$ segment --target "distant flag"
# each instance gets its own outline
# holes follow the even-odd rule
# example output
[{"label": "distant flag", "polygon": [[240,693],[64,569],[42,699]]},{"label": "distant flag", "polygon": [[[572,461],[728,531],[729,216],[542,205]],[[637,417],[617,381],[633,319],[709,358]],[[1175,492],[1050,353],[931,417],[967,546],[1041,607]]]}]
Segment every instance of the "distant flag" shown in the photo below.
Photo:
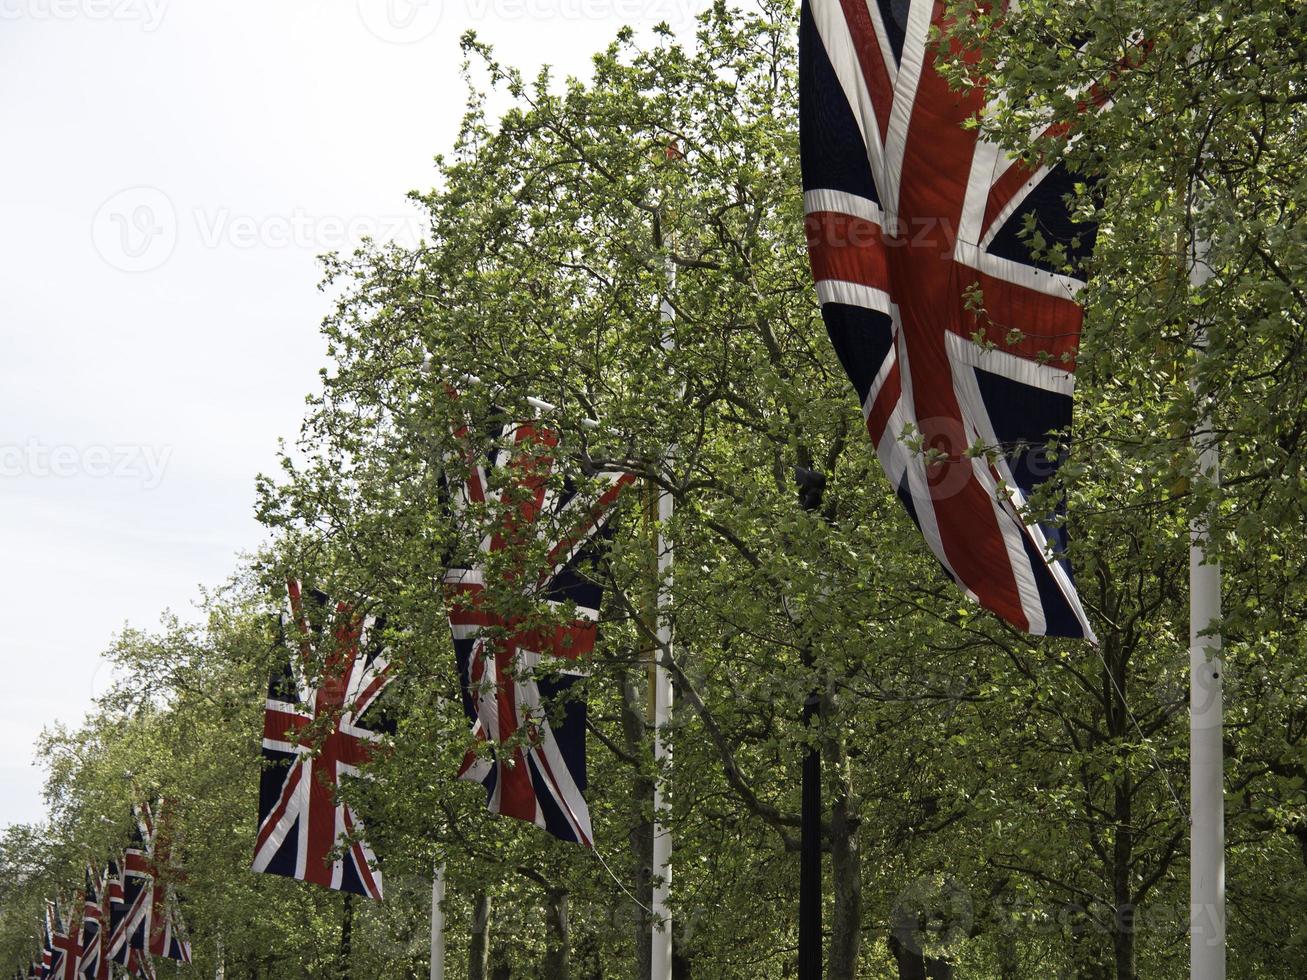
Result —
[{"label": "distant flag", "polygon": [[156,980],[156,973],[152,959],[146,951],[140,949],[132,948],[129,952],[128,961],[126,965],[128,974],[142,980]]},{"label": "distant flag", "polygon": [[132,950],[145,950],[149,925],[152,894],[146,836],[147,832],[142,813],[134,806],[131,838],[124,853],[122,869],[122,911],[113,927],[112,944],[112,961],[126,967],[130,963]]},{"label": "distant flag", "polygon": [[54,904],[55,927],[51,943],[53,950],[52,964],[49,976],[55,980],[77,980],[80,971],[81,953],[79,929],[71,922],[65,923],[57,901]]},{"label": "distant flag", "polygon": [[183,937],[179,911],[177,907],[174,884],[178,873],[173,862],[168,803],[161,800],[157,816],[147,804],[139,808],[147,846],[148,866],[151,878],[148,923],[145,948],[152,956],[187,963],[191,962],[191,946]]},{"label": "distant flag", "polygon": [[[254,870],[294,878],[380,900],[384,891],[378,860],[362,836],[363,826],[351,808],[337,798],[342,776],[356,774],[369,759],[380,734],[361,719],[394,676],[378,640],[382,625],[374,616],[361,616],[346,603],[331,604],[324,593],[303,589],[299,581],[288,581],[290,613],[282,618],[282,637],[290,655],[281,672],[272,677],[266,704],[263,743],[264,760]],[[306,601],[315,607],[321,626],[316,628],[306,609]],[[309,680],[316,669],[322,673],[316,688]]]},{"label": "distant flag", "polygon": [[100,968],[96,980],[110,980],[113,962],[126,963],[126,952],[119,960],[119,951],[126,948],[128,929],[122,872],[119,863],[111,860],[107,863],[104,891],[104,905],[106,912],[106,928],[102,948]]},{"label": "distant flag", "polygon": [[89,865],[86,869],[86,878],[81,937],[82,959],[78,976],[86,980],[97,980],[100,966],[103,931],[103,914],[100,895],[102,891],[93,869]]},{"label": "distant flag", "polygon": [[[579,678],[555,668],[587,656],[594,646],[602,589],[583,567],[600,545],[601,532],[624,486],[634,481],[632,474],[602,473],[599,496],[582,496],[572,484],[549,486],[556,435],[528,422],[509,422],[486,446],[463,425],[454,433],[466,446],[466,483],[449,489],[455,513],[466,518],[475,507],[491,506],[494,528],[477,528],[478,552],[470,567],[449,569],[445,580],[450,602],[449,617],[462,685],[464,706],[481,749],[468,752],[458,777],[483,784],[491,812],[533,823],[559,838],[593,847],[591,820],[585,798],[585,703],[564,697]],[[573,618],[560,625],[532,626],[528,617],[504,615],[485,602],[486,575],[497,568],[534,603],[570,611]],[[530,553],[542,557],[540,568],[526,565]]]},{"label": "distant flag", "polygon": [[[1056,473],[1062,452],[1047,445],[1063,441],[1071,422],[1073,377],[1083,314],[1077,269],[1093,247],[1094,228],[1076,222],[1065,200],[1076,182],[1064,163],[1027,166],[964,125],[986,106],[984,88],[953,92],[939,70],[939,40],[931,33],[947,26],[944,0],[871,0],[865,3],[804,0],[800,36],[800,140],[810,260],[828,333],[862,404],[866,425],[891,484],[945,570],[965,593],[1013,625],[1032,634],[1093,638],[1063,555],[1066,539],[1056,521],[1035,519],[1024,509],[1032,493]],[[1058,263],[1032,244],[1036,238],[1063,255]]]},{"label": "distant flag", "polygon": [[53,904],[48,899],[45,904],[45,913],[42,923],[42,944],[40,966],[40,976],[45,980],[53,975],[54,957],[54,913]]}]

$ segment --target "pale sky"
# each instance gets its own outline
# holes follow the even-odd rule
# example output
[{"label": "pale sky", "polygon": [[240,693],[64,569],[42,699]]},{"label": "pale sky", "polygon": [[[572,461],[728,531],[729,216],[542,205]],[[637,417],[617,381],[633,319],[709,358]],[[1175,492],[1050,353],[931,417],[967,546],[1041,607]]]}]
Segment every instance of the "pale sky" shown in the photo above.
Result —
[{"label": "pale sky", "polygon": [[587,74],[589,59],[625,22],[644,30],[663,20],[688,35],[699,0],[0,0],[0,545],[0,645],[7,673],[0,691],[0,824],[40,819],[43,770],[34,763],[34,739],[50,722],[78,723],[109,679],[99,656],[124,623],[151,628],[165,608],[190,617],[200,585],[218,585],[265,536],[253,518],[254,476],[273,469],[278,437],[293,438],[324,357],[317,324],[327,309],[315,257],[367,234],[413,241],[419,224],[403,195],[433,184],[432,156],[452,146],[464,99],[457,39],[469,27],[495,46],[501,60],[530,70],[547,61],[564,74]]}]

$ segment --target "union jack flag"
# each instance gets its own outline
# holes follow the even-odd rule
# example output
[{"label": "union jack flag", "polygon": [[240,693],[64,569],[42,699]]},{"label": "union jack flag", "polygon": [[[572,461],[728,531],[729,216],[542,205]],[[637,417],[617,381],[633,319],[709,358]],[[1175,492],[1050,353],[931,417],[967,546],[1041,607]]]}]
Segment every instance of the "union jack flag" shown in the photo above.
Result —
[{"label": "union jack flag", "polygon": [[80,932],[72,923],[65,924],[57,899],[53,904],[54,916],[54,925],[50,945],[52,951],[51,964],[48,975],[53,980],[77,980],[81,962]]},{"label": "union jack flag", "polygon": [[156,980],[157,976],[152,959],[149,954],[140,949],[132,948],[129,952],[126,968],[128,975],[143,980]]},{"label": "union jack flag", "polygon": [[168,828],[168,805],[166,801],[160,801],[158,818],[147,803],[139,808],[138,818],[143,834],[148,856],[147,865],[150,881],[143,949],[152,956],[191,963],[191,946],[182,936],[182,927],[173,884],[178,875],[172,861],[172,840]]},{"label": "union jack flag", "polygon": [[939,70],[940,50],[930,32],[946,26],[943,0],[804,0],[800,40],[800,140],[810,261],[829,336],[861,400],[866,425],[889,480],[942,566],[966,594],[1010,623],[1033,634],[1093,638],[1064,556],[1066,542],[1058,521],[1031,519],[1027,500],[1057,469],[1071,419],[1074,370],[1083,312],[1076,296],[1084,283],[1074,274],[1092,250],[1094,228],[1075,221],[1066,200],[1076,180],[1063,163],[1028,167],[962,124],[986,108],[985,91],[952,92]]},{"label": "union jack flag", "polygon": [[53,904],[47,899],[44,918],[42,922],[42,944],[40,966],[40,976],[44,979],[53,976],[54,954],[54,911]]},{"label": "union jack flag", "polygon": [[131,837],[124,851],[121,874],[121,902],[115,907],[113,885],[110,886],[111,912],[110,955],[113,962],[130,967],[133,951],[145,950],[150,921],[152,893],[150,882],[150,865],[147,850],[147,830],[140,808],[134,806]]},{"label": "union jack flag", "polygon": [[[530,822],[561,839],[592,846],[592,827],[586,799],[585,703],[567,695],[579,676],[556,669],[591,653],[596,637],[602,586],[584,572],[586,563],[593,558],[604,526],[624,486],[636,479],[631,474],[601,473],[599,494],[581,494],[573,481],[550,485],[556,434],[526,422],[504,423],[486,448],[464,423],[455,429],[455,437],[467,446],[463,466],[467,480],[449,482],[454,517],[473,524],[479,547],[470,567],[450,567],[445,576],[450,621],[466,713],[482,751],[468,750],[458,777],[484,785],[490,812]],[[487,595],[487,574],[512,584],[517,602]],[[532,614],[542,603],[556,614],[547,624]],[[556,613],[571,617],[559,624]]]},{"label": "union jack flag", "polygon": [[82,957],[79,976],[87,980],[97,980],[100,966],[103,916],[99,896],[102,889],[92,868],[88,866],[86,870],[86,879],[82,922],[81,941]]},{"label": "union jack flag", "polygon": [[[281,620],[284,643],[288,624],[296,631],[295,648],[280,674],[272,677],[266,704],[263,744],[264,768],[261,782],[259,824],[253,870],[281,875],[380,900],[383,894],[382,876],[376,857],[362,837],[363,826],[351,808],[338,799],[341,776],[354,775],[369,759],[380,734],[361,720],[393,677],[384,651],[376,645],[381,625],[374,616],[360,616],[345,602],[332,606],[325,594],[310,589],[307,598],[317,609],[318,636],[331,639],[315,648],[315,629],[305,612],[304,591],[297,580],[287,582],[291,612]],[[322,672],[319,687],[313,689],[307,678],[315,667]]]},{"label": "union jack flag", "polygon": [[105,932],[101,944],[101,960],[96,980],[110,980],[113,962],[123,962],[118,959],[119,950],[125,948],[128,928],[123,877],[119,862],[110,860],[107,865],[103,891],[107,912]]}]

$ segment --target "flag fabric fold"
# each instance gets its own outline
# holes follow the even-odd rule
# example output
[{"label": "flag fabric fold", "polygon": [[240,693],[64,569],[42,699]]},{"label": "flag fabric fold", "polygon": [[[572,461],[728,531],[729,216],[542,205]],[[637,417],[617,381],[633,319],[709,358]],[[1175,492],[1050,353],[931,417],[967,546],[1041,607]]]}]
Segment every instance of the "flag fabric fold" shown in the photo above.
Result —
[{"label": "flag fabric fold", "polygon": [[861,402],[866,426],[891,485],[946,572],[966,594],[1016,627],[1037,635],[1093,638],[1064,556],[1066,541],[1057,513],[1032,516],[1027,503],[1059,467],[1070,427],[1075,364],[1082,320],[1080,267],[1093,247],[1094,227],[1076,221],[1066,201],[1076,181],[1063,162],[1029,167],[963,125],[986,109],[985,90],[951,91],[939,69],[939,43],[931,32],[947,27],[943,0],[804,0],[800,36],[800,137],[807,240],[816,288],[828,334]]}]

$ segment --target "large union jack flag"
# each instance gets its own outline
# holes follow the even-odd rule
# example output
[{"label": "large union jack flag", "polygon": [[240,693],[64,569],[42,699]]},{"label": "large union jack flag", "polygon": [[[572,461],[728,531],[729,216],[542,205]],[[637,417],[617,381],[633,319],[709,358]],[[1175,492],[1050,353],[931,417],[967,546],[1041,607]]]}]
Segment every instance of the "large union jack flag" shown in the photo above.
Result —
[{"label": "large union jack flag", "polygon": [[801,152],[810,260],[829,336],[861,400],[866,425],[891,483],[945,570],[968,595],[1015,626],[1033,634],[1093,638],[1064,558],[1065,540],[1057,522],[1031,519],[1026,504],[1038,486],[1055,473],[1071,418],[1074,367],[1082,320],[1075,271],[1092,249],[1093,228],[1075,222],[1066,201],[1075,181],[1063,164],[1029,168],[963,125],[986,107],[985,91],[952,92],[938,69],[939,43],[930,33],[946,24],[942,0],[804,0],[800,43]]},{"label": "large union jack flag", "polygon": [[[459,668],[464,706],[480,749],[469,750],[458,776],[485,786],[489,811],[535,824],[560,839],[593,847],[591,820],[586,802],[585,703],[568,692],[579,676],[562,668],[591,653],[596,637],[602,587],[585,571],[601,543],[602,530],[624,486],[636,479],[630,474],[608,472],[597,475],[598,493],[584,492],[573,481],[551,481],[557,435],[528,422],[509,422],[492,439],[480,439],[462,424],[454,432],[466,454],[449,489],[455,516],[479,541],[471,567],[452,567],[446,572],[449,618]],[[488,574],[511,588],[487,591]]]},{"label": "large union jack flag", "polygon": [[[331,604],[324,593],[303,589],[299,581],[288,581],[290,614],[282,619],[283,642],[288,628],[295,633],[294,646],[281,674],[272,677],[265,712],[259,826],[253,870],[282,875],[381,900],[383,893],[382,875],[375,855],[362,837],[363,827],[354,811],[338,798],[342,776],[355,775],[369,759],[380,734],[361,720],[393,677],[384,651],[377,646],[381,625],[374,616],[361,616],[346,603]],[[321,676],[316,689],[307,680],[316,671]],[[306,609],[306,599],[316,608],[314,617]]]}]

